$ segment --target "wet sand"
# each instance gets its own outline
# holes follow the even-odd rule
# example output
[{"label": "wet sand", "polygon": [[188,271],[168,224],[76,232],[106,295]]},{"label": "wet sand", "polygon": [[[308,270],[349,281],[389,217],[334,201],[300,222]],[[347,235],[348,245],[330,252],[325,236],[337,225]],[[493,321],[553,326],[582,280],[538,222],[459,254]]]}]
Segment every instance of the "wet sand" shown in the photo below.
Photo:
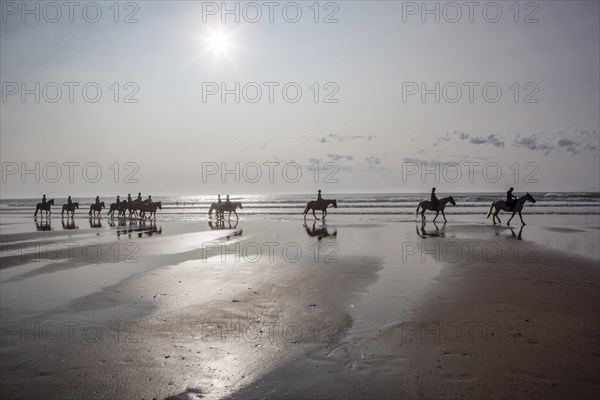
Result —
[{"label": "wet sand", "polygon": [[[413,220],[330,216],[327,224],[300,221],[244,221],[212,230],[207,222],[109,225],[106,219],[95,229],[86,219],[77,220],[79,230],[61,230],[60,219],[52,220],[55,231],[33,231],[31,221],[2,224],[3,257],[0,286],[2,329],[2,395],[11,398],[322,398],[429,397],[458,398],[595,398],[600,392],[600,283],[596,242],[600,233],[598,217],[574,220],[530,218],[522,231],[457,218],[447,224],[418,224]],[[72,252],[62,251],[67,243],[74,243]],[[90,253],[100,248],[100,258]]]}]

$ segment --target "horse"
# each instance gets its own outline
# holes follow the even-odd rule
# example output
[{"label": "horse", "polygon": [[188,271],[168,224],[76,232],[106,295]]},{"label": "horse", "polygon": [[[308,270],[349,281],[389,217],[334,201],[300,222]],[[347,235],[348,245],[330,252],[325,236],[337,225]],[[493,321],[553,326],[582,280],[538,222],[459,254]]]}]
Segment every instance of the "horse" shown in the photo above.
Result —
[{"label": "horse", "polygon": [[42,211],[46,211],[46,216],[51,215],[51,206],[54,205],[54,199],[51,199],[45,203],[37,203],[36,208],[36,212],[35,210],[34,217],[38,216],[37,215],[38,211],[40,211],[40,215]]},{"label": "horse", "polygon": [[416,209],[416,214],[419,215],[419,209],[422,209],[421,214],[422,220],[425,221],[425,212],[428,210],[432,211],[436,211],[436,215],[433,220],[435,223],[435,221],[441,211],[445,222],[447,222],[444,211],[447,203],[449,202],[453,205],[456,205],[456,203],[452,196],[448,196],[450,197],[443,198],[438,201],[437,207],[433,207],[431,201],[427,200],[421,201],[418,205]]},{"label": "horse", "polygon": [[152,202],[154,203],[144,204],[140,205],[140,217],[145,218],[146,218],[144,213],[149,212],[149,218],[151,219],[154,214],[154,218],[156,218],[156,210],[158,209],[162,209],[162,203],[160,202]]},{"label": "horse", "polygon": [[77,202],[73,202],[70,208],[68,204],[63,204],[62,209],[61,215],[64,215],[65,210],[67,213],[67,217],[69,217],[69,212],[73,213],[72,214],[73,217],[74,215],[74,211],[79,208],[79,203]]},{"label": "horse", "polygon": [[240,209],[244,209],[241,202],[223,202],[219,204],[218,203],[216,210],[217,214],[217,218],[224,219],[224,212],[229,212],[229,220],[232,212],[236,215],[236,219],[240,219],[239,218],[237,214],[236,209],[238,206]]},{"label": "horse", "polygon": [[123,200],[118,203],[113,203],[110,205],[110,209],[108,213],[109,216],[114,216],[114,212],[118,210],[118,217],[123,217],[125,216],[125,212],[128,207],[127,200]]},{"label": "horse", "polygon": [[[208,213],[209,218],[212,218],[212,213],[214,209],[216,212],[218,204],[222,204],[223,203],[218,203],[214,202],[212,203],[211,204]],[[217,215],[218,217],[218,214]]]},{"label": "horse", "polygon": [[512,212],[512,215],[507,223],[507,226],[510,226],[510,222],[517,212],[523,225],[527,225],[523,221],[521,212],[526,201],[531,201],[529,202],[535,203],[536,201],[532,195],[527,192],[525,195],[515,200],[515,205],[511,211],[511,207],[507,206],[505,201],[503,200],[494,201],[491,206],[487,214],[486,219],[492,214],[492,209],[496,209],[495,210],[493,217],[494,226],[497,218],[499,224],[502,224],[497,214],[501,211]]},{"label": "horse", "polygon": [[337,202],[334,198],[333,200],[329,199],[325,199],[321,200],[313,201],[308,202],[306,207],[304,211],[304,219],[306,219],[307,212],[312,209],[314,218],[318,221],[320,219],[316,217],[315,211],[318,210],[322,211],[322,217],[324,220],[327,214],[327,210],[326,210],[329,205],[333,205],[334,208],[337,208]]},{"label": "horse", "polygon": [[[143,203],[139,200],[138,201],[137,199],[130,202],[127,202],[126,208],[129,212],[129,216],[130,218],[133,216],[137,217],[138,215],[137,211],[140,210]],[[126,211],[123,211],[123,216],[125,212]]]},{"label": "horse", "polygon": [[94,204],[90,205],[90,209],[89,214],[91,217],[93,212],[94,216],[97,212],[99,217],[100,216],[101,210],[106,207],[104,202],[102,202],[98,204]]}]

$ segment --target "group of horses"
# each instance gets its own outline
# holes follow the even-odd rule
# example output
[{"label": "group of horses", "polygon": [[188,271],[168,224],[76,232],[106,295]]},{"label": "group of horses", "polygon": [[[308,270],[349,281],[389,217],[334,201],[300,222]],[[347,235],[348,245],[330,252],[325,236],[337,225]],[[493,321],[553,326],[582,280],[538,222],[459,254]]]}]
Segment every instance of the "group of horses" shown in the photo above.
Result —
[{"label": "group of horses", "polygon": [[[162,209],[162,202],[151,202],[136,200],[130,201],[124,200],[120,202],[110,204],[108,215],[114,218],[114,212],[118,211],[118,217],[126,217],[126,213],[128,210],[130,218],[135,217],[152,219],[152,217],[156,218],[156,213],[157,209]],[[36,217],[39,211],[41,215],[45,210],[47,218],[51,213],[51,208],[54,204],[54,199],[50,199],[45,203],[37,203],[34,218]],[[79,209],[79,202],[73,202],[70,204],[63,204],[61,213],[62,217],[66,211],[68,217],[73,217],[76,209]],[[90,205],[89,215],[95,218],[100,217],[101,211],[106,207],[104,202],[96,203]]]},{"label": "group of horses", "polygon": [[[156,218],[156,209],[162,209],[162,202],[150,202],[137,200],[131,201],[124,200],[118,203],[111,204],[108,215],[114,218],[114,212],[118,211],[118,217],[125,217],[128,211],[130,218],[134,217],[147,218]],[[503,200],[494,201],[491,205],[486,217],[489,218],[493,214],[493,223],[501,223],[498,215],[500,211],[512,213],[506,225],[509,225],[514,216],[518,214],[522,224],[526,225],[521,215],[525,202],[537,202],[531,194],[527,193],[521,197],[515,200],[513,204],[509,205]],[[422,221],[425,221],[425,211],[435,211],[434,223],[441,212],[445,222],[447,221],[444,211],[447,204],[457,205],[454,198],[450,196],[439,200],[435,206],[428,200],[421,201],[416,208],[416,215],[420,214]],[[244,209],[241,202],[228,202],[212,203],[208,212],[209,217],[212,218],[212,212],[215,211],[217,219],[223,220],[225,212],[229,212],[229,220],[232,212],[239,219],[236,208]],[[316,216],[315,211],[321,211],[323,220],[327,215],[327,209],[330,205],[337,209],[337,201],[333,199],[325,199],[308,202],[303,213],[305,219],[310,210],[316,220],[320,219]],[[52,213],[50,209],[54,202],[54,198],[44,203],[37,203],[34,218],[38,212],[46,211],[47,216]],[[89,215],[93,217],[99,217],[102,209],[105,208],[105,202],[90,205]],[[79,209],[79,203],[73,202],[70,207],[67,203],[62,206],[62,215],[67,211],[67,217],[74,215],[75,209]]]}]

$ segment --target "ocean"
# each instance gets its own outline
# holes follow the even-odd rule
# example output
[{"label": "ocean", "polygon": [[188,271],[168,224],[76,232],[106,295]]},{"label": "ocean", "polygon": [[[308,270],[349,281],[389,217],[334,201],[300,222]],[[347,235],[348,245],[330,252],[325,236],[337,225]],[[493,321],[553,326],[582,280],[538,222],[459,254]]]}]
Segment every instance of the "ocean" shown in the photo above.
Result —
[{"label": "ocean", "polygon": [[[382,193],[332,194],[327,193],[324,198],[337,200],[337,209],[330,208],[330,215],[383,215],[412,216],[419,201],[429,199],[429,193]],[[255,195],[240,195],[230,194],[231,201],[242,201],[243,209],[238,212],[241,216],[252,216],[252,219],[284,219],[295,215],[301,216],[308,201],[316,199],[315,194]],[[532,194],[536,200],[536,204],[526,203],[524,214],[600,215],[600,192],[540,192]],[[153,196],[153,201],[162,201],[162,210],[157,211],[157,219],[167,221],[202,220],[206,218],[211,203],[216,201],[216,195],[204,196]],[[493,201],[505,198],[503,193],[452,193],[457,205],[447,204],[447,215],[486,215]],[[42,199],[0,199],[0,216],[33,216],[36,204]],[[80,216],[87,214],[90,204],[94,202],[94,197],[72,198],[81,204],[75,215]],[[66,198],[55,198],[55,205],[52,209],[54,214],[60,214],[62,204],[66,204]],[[108,207],[103,212],[104,217],[110,204],[115,202],[115,197],[101,197]],[[446,197],[441,192],[439,198]]]}]

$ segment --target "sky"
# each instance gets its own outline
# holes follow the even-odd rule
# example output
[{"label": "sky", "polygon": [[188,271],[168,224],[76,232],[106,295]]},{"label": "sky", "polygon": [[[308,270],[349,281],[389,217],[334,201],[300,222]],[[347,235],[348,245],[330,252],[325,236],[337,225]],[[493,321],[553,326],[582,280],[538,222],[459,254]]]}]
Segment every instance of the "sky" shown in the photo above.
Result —
[{"label": "sky", "polygon": [[38,197],[42,192],[54,197],[149,193],[163,195],[306,193],[321,189],[330,193],[386,192],[428,192],[435,185],[440,193],[490,191],[504,192],[512,185],[516,191],[600,191],[600,2],[592,1],[475,2],[471,9],[462,2],[346,1],[329,2],[131,2],[80,2],[72,9],[63,2],[3,2],[0,32],[0,78],[2,85],[0,136],[2,171],[1,198]]}]

